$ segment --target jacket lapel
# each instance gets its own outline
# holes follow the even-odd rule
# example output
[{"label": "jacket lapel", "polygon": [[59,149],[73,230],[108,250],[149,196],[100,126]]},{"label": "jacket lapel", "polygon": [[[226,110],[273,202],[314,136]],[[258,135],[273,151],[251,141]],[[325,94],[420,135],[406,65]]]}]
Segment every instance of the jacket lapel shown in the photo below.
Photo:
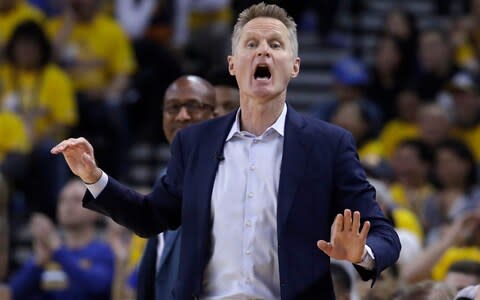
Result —
[{"label": "jacket lapel", "polygon": [[279,186],[277,208],[277,229],[279,237],[287,220],[291,206],[292,206],[298,186],[304,175],[306,167],[306,158],[310,147],[305,141],[302,134],[306,123],[302,116],[298,113],[289,105],[285,125],[285,130],[283,152],[281,167]]}]

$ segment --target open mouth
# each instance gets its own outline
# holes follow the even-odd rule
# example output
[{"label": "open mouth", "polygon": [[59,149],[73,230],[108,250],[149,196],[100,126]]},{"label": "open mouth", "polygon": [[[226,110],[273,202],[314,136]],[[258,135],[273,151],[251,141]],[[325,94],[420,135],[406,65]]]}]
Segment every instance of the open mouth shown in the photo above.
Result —
[{"label": "open mouth", "polygon": [[267,65],[258,65],[256,68],[254,75],[254,79],[257,80],[268,80],[271,78],[271,74]]}]

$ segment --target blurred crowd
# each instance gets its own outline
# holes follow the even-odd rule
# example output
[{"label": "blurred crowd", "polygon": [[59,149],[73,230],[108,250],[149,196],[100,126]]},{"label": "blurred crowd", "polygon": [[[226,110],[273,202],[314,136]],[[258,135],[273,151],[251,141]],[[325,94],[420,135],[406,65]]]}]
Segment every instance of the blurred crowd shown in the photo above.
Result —
[{"label": "blurred crowd", "polygon": [[[102,299],[134,299],[136,290],[137,270],[146,242],[123,228],[81,207],[84,184],[72,179],[62,158],[50,154],[51,146],[69,136],[85,136],[94,146],[99,164],[110,176],[127,181],[130,168],[128,156],[131,145],[141,142],[169,144],[179,128],[233,111],[239,106],[235,79],[227,73],[226,58],[230,51],[230,37],[233,19],[241,10],[258,1],[238,0],[0,0],[0,283],[0,299]],[[478,176],[480,153],[480,0],[460,1],[432,0],[442,21],[436,26],[420,28],[414,14],[399,5],[384,16],[383,29],[378,35],[371,62],[365,62],[355,51],[332,64],[332,99],[311,99],[312,105],[304,113],[345,128],[355,136],[360,160],[377,191],[377,200],[399,234],[403,246],[399,262],[384,272],[372,288],[357,278],[351,265],[333,261],[332,274],[338,299],[455,299],[480,299],[480,181]],[[316,19],[314,31],[324,47],[339,46],[333,30],[340,3],[349,2],[352,15],[362,10],[362,1],[323,1],[270,1],[285,7],[298,23],[300,36],[312,14]],[[17,226],[26,225],[32,246],[26,256],[17,255],[13,241]],[[204,78],[180,80],[173,89],[171,83],[187,73]],[[453,2],[460,3],[460,12],[452,13],[450,7]],[[210,85],[215,88],[215,97],[203,90]]]}]

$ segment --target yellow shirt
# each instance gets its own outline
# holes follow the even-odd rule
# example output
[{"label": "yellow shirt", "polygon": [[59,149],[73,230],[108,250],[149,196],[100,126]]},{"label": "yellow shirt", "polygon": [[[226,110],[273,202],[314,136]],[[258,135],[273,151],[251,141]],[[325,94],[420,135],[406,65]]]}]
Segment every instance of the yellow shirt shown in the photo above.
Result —
[{"label": "yellow shirt", "polygon": [[130,254],[129,259],[128,257],[127,270],[131,271],[139,264],[143,254],[145,246],[147,242],[147,239],[142,238],[134,234],[133,235],[130,244],[129,250]]},{"label": "yellow shirt", "polygon": [[12,113],[8,112],[0,112],[0,163],[5,157],[7,153],[13,152],[17,152],[24,153],[28,151],[29,145],[25,128],[23,123],[21,119],[16,115]]},{"label": "yellow shirt", "polygon": [[480,45],[480,30],[474,29],[465,39],[461,44],[459,44],[455,50],[455,58],[456,62],[459,66],[468,68],[470,66],[477,63],[477,49]]},{"label": "yellow shirt", "polygon": [[[89,24],[76,24],[73,29],[65,46],[62,55],[63,61],[67,64],[67,68],[73,80],[75,90],[79,91],[83,91],[95,89],[102,89],[108,86],[115,75],[130,75],[135,69],[136,65],[131,46],[125,34],[117,23],[112,19],[105,15],[99,14]],[[62,18],[57,18],[47,23],[47,31],[52,38],[61,30],[64,22]]]},{"label": "yellow shirt", "polygon": [[[0,102],[2,110],[7,111],[13,111],[25,115],[34,113],[35,115],[32,125],[32,132],[30,133],[36,137],[42,137],[55,125],[69,126],[74,125],[77,121],[77,109],[71,82],[67,75],[58,67],[54,64],[50,64],[45,67],[43,71],[37,73],[29,72],[15,71],[12,66],[5,65],[0,70],[0,81],[4,83],[4,88],[0,97]],[[54,137],[60,139],[65,137]]]},{"label": "yellow shirt", "polygon": [[453,133],[453,135],[460,139],[465,143],[466,143],[474,155],[477,162],[480,162],[480,125],[477,125],[477,126],[471,129],[462,129],[456,128]]},{"label": "yellow shirt", "polygon": [[381,161],[383,157],[383,145],[377,140],[370,140],[372,141],[368,141],[361,146],[358,150],[358,154],[361,162],[367,165],[371,166],[375,166],[379,164]]},{"label": "yellow shirt", "polygon": [[[404,185],[397,183],[393,183],[390,187],[390,191],[393,200],[396,204],[400,206],[408,209],[415,213],[417,217],[421,217],[421,212],[423,211],[424,207],[425,200],[433,194],[434,190],[431,185],[427,184],[415,190],[411,191],[409,196],[409,191],[407,191]],[[414,201],[410,200],[408,196],[413,197]]]},{"label": "yellow shirt", "polygon": [[29,4],[23,1],[17,1],[19,2],[16,7],[12,10],[4,14],[0,13],[0,46],[6,44],[17,25],[25,21],[30,20],[38,21],[39,23],[43,22],[44,18],[43,13]]},{"label": "yellow shirt", "polygon": [[413,212],[405,208],[398,207],[392,210],[392,217],[396,228],[400,229],[404,229],[409,231],[416,235],[419,239],[419,240],[423,242],[424,236],[423,230],[418,219]]},{"label": "yellow shirt", "polygon": [[387,123],[382,131],[380,135],[380,140],[383,146],[384,155],[388,158],[392,156],[398,144],[403,140],[410,138],[414,138],[419,136],[419,130],[415,124],[396,119]]},{"label": "yellow shirt", "polygon": [[452,247],[447,250],[442,257],[436,264],[432,269],[432,279],[440,281],[444,279],[448,270],[452,264],[461,261],[472,261],[480,263],[480,248],[476,247]]}]

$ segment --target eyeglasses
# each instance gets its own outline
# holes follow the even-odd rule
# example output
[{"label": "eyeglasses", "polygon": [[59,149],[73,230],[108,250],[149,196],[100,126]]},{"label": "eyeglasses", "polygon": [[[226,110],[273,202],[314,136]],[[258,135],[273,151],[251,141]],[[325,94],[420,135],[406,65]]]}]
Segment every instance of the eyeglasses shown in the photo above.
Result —
[{"label": "eyeglasses", "polygon": [[209,104],[203,103],[196,101],[188,101],[190,102],[180,103],[170,103],[164,106],[164,111],[168,114],[173,115],[177,115],[181,110],[183,106],[186,109],[189,114],[198,114],[204,112],[208,110],[212,111],[214,110],[214,106]]}]

